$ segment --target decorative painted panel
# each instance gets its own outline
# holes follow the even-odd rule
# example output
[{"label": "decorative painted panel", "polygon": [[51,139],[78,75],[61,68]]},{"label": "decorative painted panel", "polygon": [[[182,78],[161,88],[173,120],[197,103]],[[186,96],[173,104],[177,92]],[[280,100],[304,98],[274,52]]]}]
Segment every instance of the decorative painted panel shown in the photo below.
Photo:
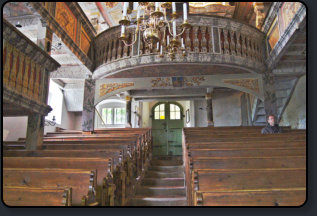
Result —
[{"label": "decorative painted panel", "polygon": [[88,54],[88,53],[90,46],[90,39],[87,34],[83,28],[82,26],[81,30],[80,39],[80,47],[83,52],[87,54]]},{"label": "decorative painted panel", "polygon": [[75,43],[76,39],[77,21],[77,19],[66,4],[67,3],[61,2],[57,2],[56,5],[56,13],[55,18],[58,23],[73,40]]},{"label": "decorative painted panel", "polygon": [[278,41],[280,37],[279,31],[279,27],[277,22],[277,18],[276,17],[268,33],[268,37],[267,39],[270,46],[270,50],[272,50]]},{"label": "decorative painted panel", "polygon": [[227,79],[223,80],[223,82],[229,84],[238,86],[246,88],[256,92],[259,93],[259,86],[258,79]]},{"label": "decorative painted panel", "polygon": [[156,78],[151,80],[152,86],[153,87],[163,87],[172,86],[171,83],[171,82],[170,78]]},{"label": "decorative painted panel", "polygon": [[133,86],[134,86],[134,83],[133,82],[130,82],[126,83],[113,83],[103,84],[100,86],[100,90],[99,95],[101,97],[107,94],[119,89],[128,87]]},{"label": "decorative painted panel", "polygon": [[205,77],[201,76],[200,77],[196,76],[197,77],[193,77],[189,78],[185,77],[184,80],[185,86],[189,87],[190,86],[200,86],[200,85],[205,79]]},{"label": "decorative painted panel", "polygon": [[282,34],[288,26],[294,17],[296,13],[302,5],[300,2],[284,2],[280,10],[279,23],[280,28],[280,33]]}]

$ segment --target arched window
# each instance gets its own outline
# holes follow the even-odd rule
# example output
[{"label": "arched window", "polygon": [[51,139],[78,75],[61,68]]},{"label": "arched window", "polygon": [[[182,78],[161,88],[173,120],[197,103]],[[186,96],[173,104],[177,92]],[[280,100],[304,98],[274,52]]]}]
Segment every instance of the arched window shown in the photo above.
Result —
[{"label": "arched window", "polygon": [[181,118],[181,112],[180,107],[175,104],[170,104],[170,120],[180,120]]},{"label": "arched window", "polygon": [[154,110],[154,119],[157,120],[164,120],[165,118],[165,104],[159,104],[159,106],[158,104]]}]

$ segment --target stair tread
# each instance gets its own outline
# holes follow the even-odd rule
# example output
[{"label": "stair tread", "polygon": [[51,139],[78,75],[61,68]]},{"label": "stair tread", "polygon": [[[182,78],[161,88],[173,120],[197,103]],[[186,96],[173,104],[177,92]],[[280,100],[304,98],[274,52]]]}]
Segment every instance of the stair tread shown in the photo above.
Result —
[{"label": "stair tread", "polygon": [[173,195],[167,196],[168,195],[160,196],[137,196],[139,195],[135,196],[131,199],[138,199],[150,201],[174,201],[185,200],[187,199],[186,196],[177,196]]},{"label": "stair tread", "polygon": [[146,189],[185,189],[185,187],[183,186],[143,186],[142,184],[141,189],[143,188]]}]

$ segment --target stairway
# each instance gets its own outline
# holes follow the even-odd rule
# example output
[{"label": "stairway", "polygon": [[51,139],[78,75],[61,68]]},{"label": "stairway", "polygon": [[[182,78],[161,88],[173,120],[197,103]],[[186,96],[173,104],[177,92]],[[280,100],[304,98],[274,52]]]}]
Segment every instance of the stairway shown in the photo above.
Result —
[{"label": "stairway", "polygon": [[[296,86],[296,85],[298,78],[290,77],[288,78],[275,78],[275,89],[276,95],[277,115],[277,122],[279,122],[284,111],[292,95],[293,91]],[[266,125],[266,116],[263,101],[257,99],[256,105],[255,112],[253,116],[253,125],[256,126]]]},{"label": "stairway", "polygon": [[142,180],[140,185],[136,189],[136,195],[127,202],[127,206],[187,206],[186,192],[184,184],[184,168],[181,161],[179,157],[166,156],[164,157],[156,157],[151,160],[149,167],[144,176]]}]

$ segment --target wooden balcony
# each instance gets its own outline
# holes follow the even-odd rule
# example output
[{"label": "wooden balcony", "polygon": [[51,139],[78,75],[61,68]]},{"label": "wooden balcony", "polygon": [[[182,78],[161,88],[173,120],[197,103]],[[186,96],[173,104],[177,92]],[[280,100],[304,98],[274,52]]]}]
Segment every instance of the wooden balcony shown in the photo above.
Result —
[{"label": "wooden balcony", "polygon": [[13,26],[5,20],[3,20],[3,98],[4,106],[3,104],[4,116],[10,116],[27,115],[31,113],[38,113],[42,115],[45,115],[52,110],[47,104],[49,73],[57,69],[60,65],[44,51],[26,37]]},{"label": "wooden balcony", "polygon": [[[228,18],[196,15],[191,15],[188,20],[193,26],[189,29],[181,36],[184,40],[187,56],[183,57],[181,51],[176,55],[176,59],[172,60],[167,56],[162,58],[159,57],[159,51],[155,46],[152,50],[142,39],[143,35],[140,35],[140,42],[130,47],[124,46],[119,39],[120,35],[120,26],[116,26],[109,29],[100,34],[96,37],[94,42],[95,52],[95,69],[93,78],[114,77],[120,78],[120,72],[125,78],[129,72],[123,73],[121,72],[132,70],[141,66],[154,67],[168,63],[169,67],[185,65],[189,67],[192,65],[196,65],[195,71],[198,64],[206,66],[198,70],[202,71],[206,70],[206,67],[212,66],[214,71],[222,71],[227,70],[228,73],[235,73],[233,68],[238,69],[237,73],[249,73],[256,72],[260,73],[265,70],[264,59],[264,34],[252,26]],[[129,41],[133,41],[135,27],[131,27],[127,29],[127,34]],[[153,74],[147,75],[143,73],[144,76],[153,76]],[[178,28],[178,33],[182,30]],[[131,73],[133,78],[135,74]],[[182,76],[187,74],[178,74]]]}]

